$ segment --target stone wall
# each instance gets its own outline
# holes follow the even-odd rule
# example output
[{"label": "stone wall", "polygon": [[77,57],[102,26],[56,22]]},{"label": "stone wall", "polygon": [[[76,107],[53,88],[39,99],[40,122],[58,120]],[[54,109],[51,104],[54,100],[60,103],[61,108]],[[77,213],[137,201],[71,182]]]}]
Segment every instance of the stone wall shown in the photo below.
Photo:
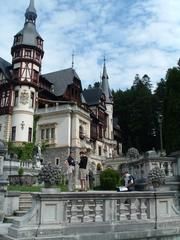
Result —
[{"label": "stone wall", "polygon": [[46,192],[34,194],[33,206],[31,210],[19,220],[14,221],[13,225],[9,228],[8,235],[4,239],[9,240],[20,239],[32,240],[36,239],[47,240],[58,240],[62,239],[77,240],[111,240],[115,239],[128,240],[133,239],[144,240],[148,239],[155,240],[176,240],[180,239],[180,215],[178,201],[176,192],[119,192],[121,193],[106,191],[108,192],[96,192],[70,193]]}]

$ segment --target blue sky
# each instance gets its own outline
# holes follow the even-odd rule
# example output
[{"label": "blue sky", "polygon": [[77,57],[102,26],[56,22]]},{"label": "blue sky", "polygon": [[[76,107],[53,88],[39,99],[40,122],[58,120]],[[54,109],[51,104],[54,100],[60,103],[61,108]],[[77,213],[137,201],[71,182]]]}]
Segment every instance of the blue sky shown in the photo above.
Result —
[{"label": "blue sky", "polygon": [[[71,67],[72,55],[73,50],[75,55],[74,63],[74,67],[82,81],[83,88],[100,80],[100,76],[102,72],[103,59],[105,54],[107,59],[107,69],[109,76],[110,87],[115,90],[119,89],[124,90],[132,86],[136,73],[142,77],[145,73],[149,76],[154,87],[159,80],[164,77],[168,68],[176,66],[180,55],[180,0],[35,0],[35,6],[38,14],[37,23],[37,29],[44,40],[44,47],[45,53],[42,68],[42,73],[45,73]],[[10,62],[11,62],[10,50],[13,42],[13,37],[18,31],[22,29],[24,22],[24,13],[29,4],[29,0],[0,0],[0,21],[1,25],[0,44],[0,56]]]}]

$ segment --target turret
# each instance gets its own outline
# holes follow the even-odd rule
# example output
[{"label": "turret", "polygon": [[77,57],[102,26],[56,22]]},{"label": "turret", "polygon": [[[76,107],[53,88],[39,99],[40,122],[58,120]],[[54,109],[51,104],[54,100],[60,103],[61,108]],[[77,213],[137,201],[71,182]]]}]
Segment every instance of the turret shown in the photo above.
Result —
[{"label": "turret", "polygon": [[25,13],[25,21],[23,29],[14,36],[14,40],[13,45],[11,49],[12,59],[12,63],[13,77],[12,77],[14,88],[14,103],[12,119],[12,141],[19,142],[32,142],[33,117],[35,108],[35,100],[36,92],[39,86],[39,77],[41,70],[41,61],[43,57],[43,40],[39,34],[36,29],[36,22],[37,14],[34,5],[34,0],[30,0],[30,4]]}]

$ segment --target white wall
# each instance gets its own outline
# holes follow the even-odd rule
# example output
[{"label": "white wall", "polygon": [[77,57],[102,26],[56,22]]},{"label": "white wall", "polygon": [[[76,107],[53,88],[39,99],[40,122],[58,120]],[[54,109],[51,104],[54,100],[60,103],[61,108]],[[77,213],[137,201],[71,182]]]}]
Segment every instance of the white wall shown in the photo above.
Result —
[{"label": "white wall", "polygon": [[5,141],[9,141],[11,130],[11,126],[12,116],[10,115],[0,115],[0,139]]}]

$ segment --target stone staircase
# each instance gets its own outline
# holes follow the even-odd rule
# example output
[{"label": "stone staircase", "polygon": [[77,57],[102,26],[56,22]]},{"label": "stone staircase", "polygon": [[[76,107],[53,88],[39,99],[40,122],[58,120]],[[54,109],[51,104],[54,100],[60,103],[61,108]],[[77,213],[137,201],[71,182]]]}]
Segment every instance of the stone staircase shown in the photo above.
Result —
[{"label": "stone staircase", "polygon": [[5,217],[4,221],[7,223],[12,223],[14,218],[15,219],[16,219],[21,216],[25,215],[32,206],[32,196],[30,192],[21,192],[21,194],[19,200],[19,209],[15,211],[13,216],[9,216]]},{"label": "stone staircase", "polygon": [[19,210],[15,212],[15,216],[21,216],[25,214],[32,206],[32,197],[31,193],[27,192],[21,192],[21,194],[19,200]]}]

